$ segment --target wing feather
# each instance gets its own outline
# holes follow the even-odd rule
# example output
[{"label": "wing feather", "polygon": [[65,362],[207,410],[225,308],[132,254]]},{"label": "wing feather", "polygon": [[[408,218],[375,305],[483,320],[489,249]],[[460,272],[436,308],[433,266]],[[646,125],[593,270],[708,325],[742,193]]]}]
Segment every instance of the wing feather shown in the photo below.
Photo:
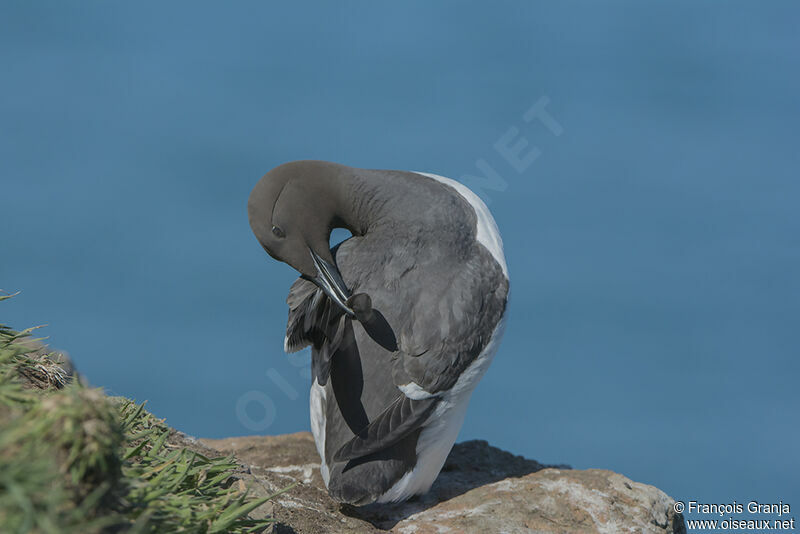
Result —
[{"label": "wing feather", "polygon": [[419,400],[410,399],[404,395],[400,396],[382,412],[365,428],[340,448],[333,457],[334,461],[341,462],[363,457],[392,446],[424,424],[438,402],[439,398],[430,398]]},{"label": "wing feather", "polygon": [[312,345],[315,350],[312,363],[312,371],[320,385],[326,385],[329,376],[331,359],[341,345],[349,317],[336,305],[312,282],[304,278],[299,278],[292,286],[286,301],[289,307],[285,345],[286,352],[291,353]]}]

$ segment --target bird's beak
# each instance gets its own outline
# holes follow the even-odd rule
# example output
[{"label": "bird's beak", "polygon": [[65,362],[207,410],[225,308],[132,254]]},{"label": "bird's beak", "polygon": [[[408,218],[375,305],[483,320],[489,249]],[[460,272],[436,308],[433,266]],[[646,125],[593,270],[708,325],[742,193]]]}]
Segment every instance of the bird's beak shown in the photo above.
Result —
[{"label": "bird's beak", "polygon": [[318,274],[314,277],[310,279],[323,290],[328,297],[345,311],[351,317],[355,316],[354,311],[346,304],[351,295],[345,284],[337,267],[319,256],[315,251],[310,249],[311,255]]}]

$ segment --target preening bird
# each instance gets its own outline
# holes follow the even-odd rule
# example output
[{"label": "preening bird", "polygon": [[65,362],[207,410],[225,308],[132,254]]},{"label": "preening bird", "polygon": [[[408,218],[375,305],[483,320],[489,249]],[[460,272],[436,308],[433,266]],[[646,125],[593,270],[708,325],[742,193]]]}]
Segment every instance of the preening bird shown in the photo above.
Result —
[{"label": "preening bird", "polygon": [[[312,346],[311,427],[321,460],[321,474],[332,498],[359,506],[375,502],[398,502],[428,491],[442,467],[462,425],[471,393],[491,362],[502,337],[509,285],[506,263],[497,226],[485,204],[465,186],[447,178],[416,172],[359,169],[322,161],[296,161],[274,168],[257,183],[248,200],[249,221],[256,238],[269,255],[301,273],[288,294],[289,315],[284,348],[288,353]],[[329,244],[332,228],[347,228],[353,236],[331,249]]]}]

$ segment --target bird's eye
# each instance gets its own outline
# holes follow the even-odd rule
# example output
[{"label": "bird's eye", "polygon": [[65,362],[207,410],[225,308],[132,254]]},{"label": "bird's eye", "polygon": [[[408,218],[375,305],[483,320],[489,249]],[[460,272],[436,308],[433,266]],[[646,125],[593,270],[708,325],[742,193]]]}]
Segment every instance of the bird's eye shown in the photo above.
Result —
[{"label": "bird's eye", "polygon": [[285,237],[285,233],[284,232],[280,227],[273,225],[272,227],[272,231],[273,235],[281,239]]}]

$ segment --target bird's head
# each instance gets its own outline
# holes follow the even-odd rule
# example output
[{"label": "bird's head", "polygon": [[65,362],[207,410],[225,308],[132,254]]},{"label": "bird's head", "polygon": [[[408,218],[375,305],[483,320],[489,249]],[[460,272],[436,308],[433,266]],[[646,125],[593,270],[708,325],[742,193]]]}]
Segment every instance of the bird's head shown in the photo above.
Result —
[{"label": "bird's head", "polygon": [[329,297],[351,316],[356,315],[348,301],[351,296],[334,261],[329,246],[329,240],[332,229],[342,225],[337,212],[337,205],[340,201],[339,195],[333,193],[336,167],[318,162],[306,162],[302,161],[284,164],[268,172],[254,187],[248,201],[248,213],[250,225],[258,241],[270,256],[289,265],[323,289]]}]

